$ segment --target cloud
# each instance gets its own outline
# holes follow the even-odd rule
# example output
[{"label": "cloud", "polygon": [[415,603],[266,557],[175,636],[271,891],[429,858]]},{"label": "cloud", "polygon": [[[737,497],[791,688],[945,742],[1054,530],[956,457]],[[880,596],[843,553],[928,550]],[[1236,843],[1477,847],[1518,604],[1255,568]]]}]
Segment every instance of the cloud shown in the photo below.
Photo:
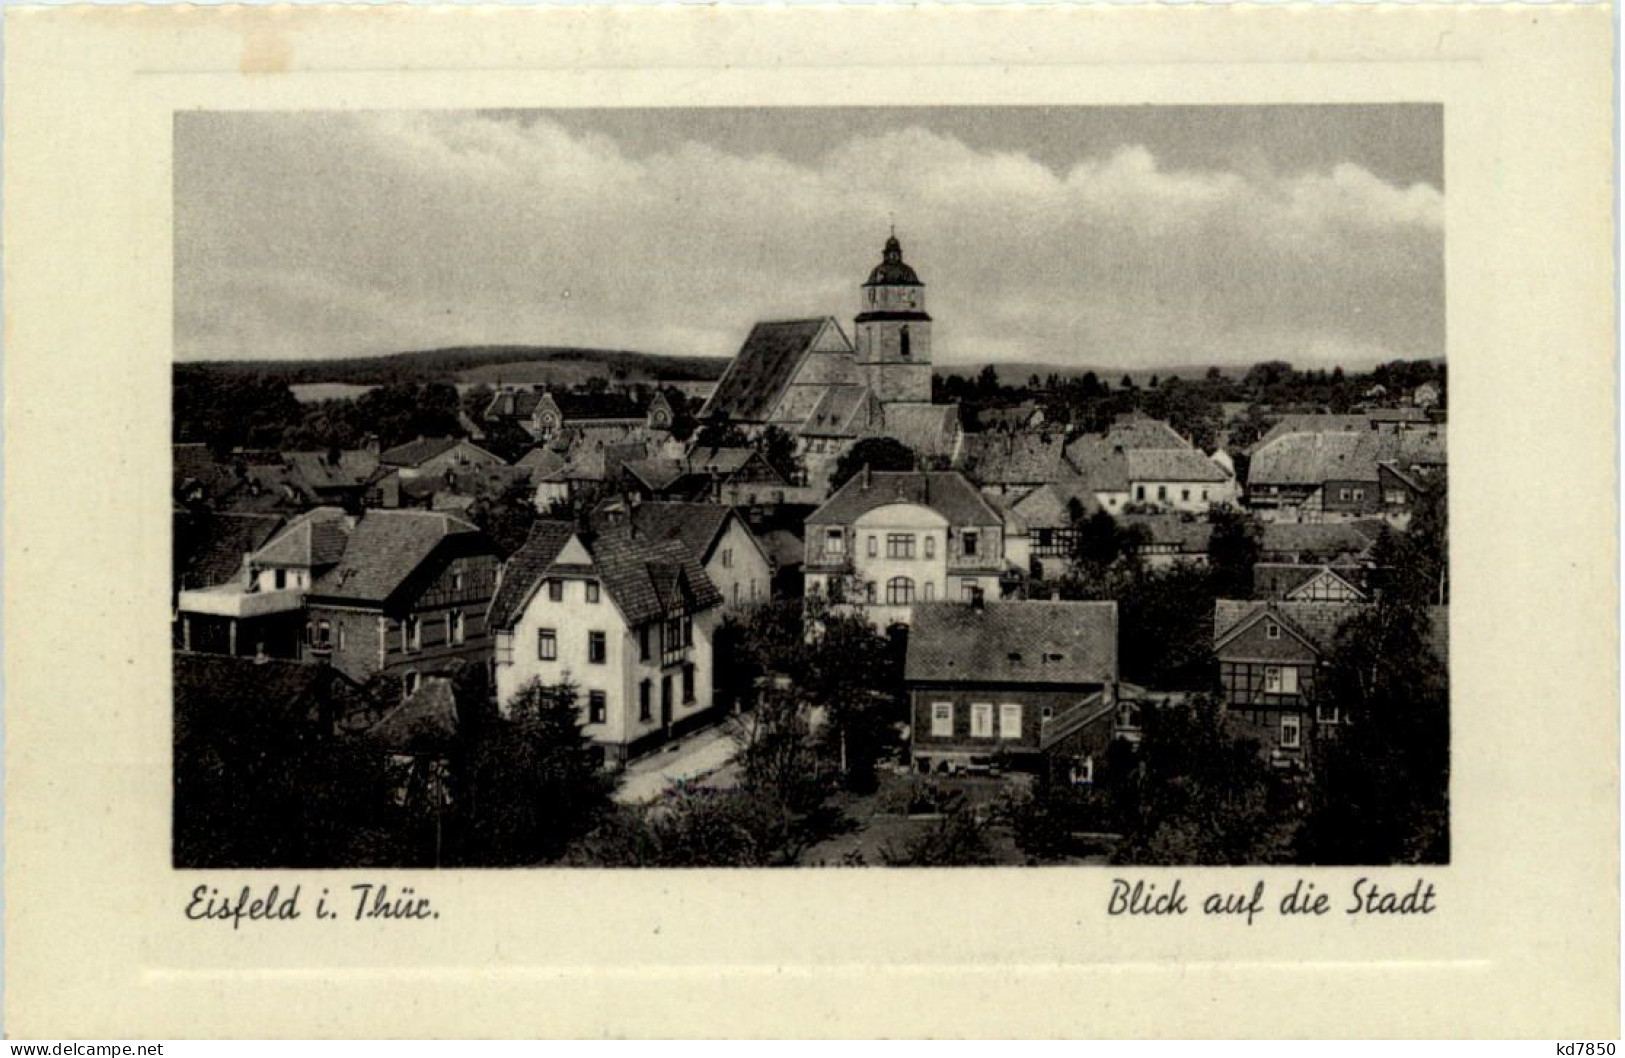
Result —
[{"label": "cloud", "polygon": [[1096,364],[1150,367],[1274,357],[1317,366],[1345,356],[1365,359],[1443,355],[1443,194],[1428,185],[1394,186],[1351,161],[1309,172],[1170,170],[1143,147],[1124,147],[1059,172],[1022,153],[973,149],[953,137],[914,127],[852,137],[816,159],[794,162],[770,153],[729,152],[692,140],[636,155],[605,134],[574,134],[542,116],[525,121],[465,112],[187,115],[178,126],[176,160],[176,353],[181,358],[336,356],[472,343],[580,344],[684,354],[731,354],[755,319],[828,313],[849,321],[891,216],[927,286],[938,361],[1083,359]]}]

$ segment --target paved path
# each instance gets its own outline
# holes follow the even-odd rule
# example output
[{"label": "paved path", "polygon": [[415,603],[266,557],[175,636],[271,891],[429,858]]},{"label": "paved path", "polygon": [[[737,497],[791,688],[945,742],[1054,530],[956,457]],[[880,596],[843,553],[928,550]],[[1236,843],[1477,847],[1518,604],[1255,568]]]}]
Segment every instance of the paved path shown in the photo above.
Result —
[{"label": "paved path", "polygon": [[666,746],[632,763],[626,770],[620,786],[613,796],[617,802],[628,804],[647,803],[660,797],[673,782],[699,779],[722,768],[732,760],[738,748],[725,726],[717,726],[689,736],[673,745]]}]

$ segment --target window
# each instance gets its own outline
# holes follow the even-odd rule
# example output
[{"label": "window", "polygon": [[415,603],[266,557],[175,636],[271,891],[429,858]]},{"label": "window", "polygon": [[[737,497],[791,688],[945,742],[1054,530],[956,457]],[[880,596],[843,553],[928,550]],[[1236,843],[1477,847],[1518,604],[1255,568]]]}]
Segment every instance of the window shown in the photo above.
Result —
[{"label": "window", "polygon": [[974,557],[978,554],[979,534],[978,530],[964,530],[961,535],[962,553],[965,557]]},{"label": "window", "polygon": [[605,723],[607,719],[607,697],[604,691],[589,691],[589,723]]},{"label": "window", "polygon": [[825,540],[825,549],[828,554],[839,556],[845,553],[843,532],[840,528],[826,529]]},{"label": "window", "polygon": [[281,569],[277,569],[274,573],[274,586],[276,590],[281,590],[285,589],[287,581],[287,575],[285,570]]},{"label": "window", "polygon": [[924,555],[926,559],[934,559],[936,550],[935,545],[935,536],[927,535],[924,541]]},{"label": "window", "polygon": [[913,559],[915,554],[915,534],[892,533],[887,535],[887,557],[894,559]]},{"label": "window", "polygon": [[901,357],[905,359],[909,358],[911,354],[911,347],[909,327],[905,324],[900,331],[900,349]]},{"label": "window", "polygon": [[651,720],[651,701],[652,687],[650,679],[643,679],[639,686],[639,720],[644,722]]},{"label": "window", "polygon": [[1294,712],[1287,712],[1281,714],[1281,724],[1280,747],[1290,749],[1300,748],[1301,744],[1301,718],[1299,714]]},{"label": "window", "polygon": [[459,570],[454,570],[451,575],[451,589],[455,592],[459,592],[463,590],[465,582],[464,573]]},{"label": "window", "polygon": [[738,605],[741,601],[741,585],[737,582],[732,585],[732,600],[733,604]]},{"label": "window", "polygon": [[600,601],[601,591],[601,586],[599,582],[595,581],[588,581],[585,585],[585,593],[586,603],[595,604]]},{"label": "window", "polygon": [[973,603],[980,592],[977,580],[971,579],[964,579],[961,583],[961,601],[969,603]]},{"label": "window", "polygon": [[564,586],[563,581],[556,579],[551,579],[548,583],[549,600],[555,602],[562,602],[564,595]]},{"label": "window", "polygon": [[1018,703],[1002,703],[1000,707],[999,720],[999,738],[1008,740],[1019,739],[1022,734],[1022,705]]},{"label": "window", "polygon": [[878,537],[871,533],[867,538],[867,546],[866,548],[868,557],[876,557],[878,554]]},{"label": "window", "polygon": [[1093,755],[1086,755],[1074,759],[1070,772],[1070,777],[1072,785],[1093,785]]},{"label": "window", "polygon": [[923,585],[922,594],[922,599],[928,602],[934,600],[934,583],[930,581],[926,581]]},{"label": "window", "polygon": [[418,651],[422,650],[421,621],[416,615],[407,618],[405,623],[406,649],[410,651]]},{"label": "window", "polygon": [[1136,731],[1140,728],[1138,707],[1133,702],[1122,702],[1119,706],[1117,713],[1117,727],[1124,731]]},{"label": "window", "polygon": [[913,603],[914,586],[911,579],[904,577],[896,577],[887,582],[887,605],[909,605]]},{"label": "window", "polygon": [[453,610],[448,617],[448,637],[453,644],[461,645],[465,643],[466,636],[465,617],[461,610]]},{"label": "window", "polygon": [[953,737],[953,702],[936,702],[932,704],[931,733],[932,737],[949,738]]},{"label": "window", "polygon": [[1406,493],[1402,490],[1395,489],[1386,491],[1384,495],[1385,502],[1389,505],[1394,506],[1399,506],[1403,505],[1407,502]]},{"label": "window", "polygon": [[1344,488],[1339,490],[1338,497],[1340,501],[1347,502],[1350,498],[1350,489]]},{"label": "window", "polygon": [[311,645],[318,649],[331,649],[332,627],[330,622],[326,620],[320,620],[311,627]]},{"label": "window", "polygon": [[593,631],[588,633],[588,659],[591,664],[602,664],[606,662],[607,649],[605,632],[600,631]]},{"label": "window", "polygon": [[1298,694],[1298,671],[1296,667],[1272,666],[1265,667],[1265,692],[1272,694]]},{"label": "window", "polygon": [[993,727],[993,703],[971,703],[971,737],[976,738],[992,738],[994,734]]},{"label": "window", "polygon": [[876,602],[877,594],[877,587],[874,581],[865,582],[864,588],[865,594],[865,601],[871,605]]},{"label": "window", "polygon": [[720,554],[721,568],[732,568],[732,550],[730,548],[721,550]]},{"label": "window", "polygon": [[1336,706],[1330,706],[1322,704],[1316,706],[1316,723],[1323,725],[1336,725],[1341,722],[1340,709]]},{"label": "window", "polygon": [[1203,489],[1201,492],[1201,499],[1204,501],[1208,501],[1209,497],[1209,490]]},{"label": "window", "polygon": [[557,637],[555,629],[538,629],[538,660],[557,660]]},{"label": "window", "polygon": [[652,625],[645,624],[640,626],[638,630],[639,638],[640,660],[646,661],[650,660],[651,645],[650,645]]},{"label": "window", "polygon": [[1275,621],[1266,621],[1266,638],[1270,640],[1278,640],[1280,637],[1280,627]]},{"label": "window", "polygon": [[1145,500],[1145,487],[1142,485],[1136,487],[1136,499],[1140,501]]},{"label": "window", "polygon": [[1184,501],[1188,501],[1190,498],[1190,489],[1181,489],[1181,499]]},{"label": "window", "polygon": [[686,663],[682,670],[682,693],[684,703],[691,703],[695,701],[695,665]]},{"label": "window", "polygon": [[1157,488],[1157,500],[1166,500],[1167,496],[1167,487],[1163,485],[1159,485]]},{"label": "window", "polygon": [[1363,501],[1365,492],[1363,488],[1356,488],[1352,490],[1352,497],[1354,501]]}]

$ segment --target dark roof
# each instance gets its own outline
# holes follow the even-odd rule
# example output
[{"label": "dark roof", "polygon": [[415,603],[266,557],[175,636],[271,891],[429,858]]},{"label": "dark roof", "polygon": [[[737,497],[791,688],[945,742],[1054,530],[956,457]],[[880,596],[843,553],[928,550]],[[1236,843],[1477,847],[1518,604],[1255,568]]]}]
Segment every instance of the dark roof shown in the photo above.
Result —
[{"label": "dark roof", "polygon": [[1414,466],[1437,466],[1447,463],[1445,436],[1441,430],[1422,432],[1342,432],[1286,433],[1254,449],[1248,473],[1249,486],[1261,484],[1316,487],[1333,480],[1378,482],[1378,464],[1390,461],[1402,469]]},{"label": "dark roof", "polygon": [[691,554],[703,562],[733,513],[732,508],[718,504],[650,501],[637,504],[632,511],[632,522],[637,532],[658,540],[679,539]]},{"label": "dark roof", "polygon": [[553,392],[551,396],[566,422],[602,420],[642,419],[647,416],[647,405],[640,403],[624,392],[604,391],[599,393],[581,392]]},{"label": "dark roof", "polygon": [[802,537],[787,529],[780,528],[767,531],[758,538],[775,569],[781,569],[803,565],[805,545]]},{"label": "dark roof", "polygon": [[806,519],[808,524],[849,524],[873,509],[895,503],[916,504],[934,509],[955,526],[1002,526],[1003,519],[961,473],[953,472],[867,472],[860,470],[827,501]]},{"label": "dark roof", "polygon": [[882,262],[874,268],[864,286],[898,285],[923,286],[914,270],[904,262],[899,241],[892,234],[884,246]]},{"label": "dark roof", "polygon": [[266,723],[315,721],[321,705],[332,693],[338,674],[330,666],[286,660],[176,652],[172,660],[174,720],[177,738],[182,737],[186,728],[199,723],[233,725],[234,718],[239,718],[249,727]]},{"label": "dark roof", "polygon": [[1224,482],[1231,478],[1220,466],[1194,448],[1161,449],[1147,448],[1130,448],[1125,451],[1129,481]]},{"label": "dark roof", "polygon": [[605,588],[630,624],[639,624],[661,617],[676,600],[673,593],[686,584],[689,607],[695,611],[707,609],[723,602],[722,595],[700,565],[700,560],[679,540],[658,540],[618,527],[598,534],[589,544],[595,568],[603,581]]},{"label": "dark roof", "polygon": [[1266,614],[1275,618],[1286,628],[1323,655],[1332,648],[1337,633],[1344,621],[1367,608],[1367,604],[1340,602],[1230,600],[1220,599],[1215,602],[1214,627],[1215,649],[1221,649],[1225,641],[1249,627]]},{"label": "dark roof", "polygon": [[525,543],[507,559],[503,566],[501,581],[490,606],[489,621],[494,628],[512,629],[536,585],[574,534],[574,525],[566,521],[539,519],[533,523]]},{"label": "dark roof", "polygon": [[330,452],[324,451],[292,451],[283,453],[284,460],[306,485],[315,490],[357,488],[365,484],[379,467],[380,459],[378,453],[363,449]]},{"label": "dark roof", "polygon": [[539,478],[562,469],[566,463],[565,457],[556,451],[546,447],[538,446],[525,453],[515,465],[529,470]]},{"label": "dark roof", "polygon": [[719,382],[705,409],[706,416],[719,415],[738,422],[761,422],[767,419],[828,320],[823,318],[757,323]]},{"label": "dark roof", "polygon": [[1330,559],[1345,554],[1358,554],[1368,549],[1376,537],[1357,523],[1310,523],[1264,522],[1260,538],[1260,549],[1265,555],[1286,554],[1308,555],[1318,559]]},{"label": "dark roof", "polygon": [[198,512],[194,514],[177,515],[177,542],[185,550],[177,559],[183,584],[188,587],[206,587],[225,583],[241,572],[246,554],[262,548],[283,523],[283,516],[275,514]]},{"label": "dark roof", "polygon": [[472,524],[450,514],[423,511],[369,509],[350,530],[341,556],[315,577],[309,594],[313,596],[382,603],[397,591],[448,538],[463,535],[478,539],[480,531]]},{"label": "dark roof", "polygon": [[533,414],[543,395],[538,391],[527,389],[503,389],[495,393],[483,413],[486,418],[500,418],[529,419]]},{"label": "dark roof", "polygon": [[831,437],[856,437],[861,427],[868,425],[868,416],[876,402],[869,387],[853,384],[833,384],[826,387],[817,404],[800,429],[801,434]]},{"label": "dark roof", "polygon": [[1098,436],[1086,435],[1073,440],[1066,447],[1066,456],[1082,480],[1092,492],[1101,493],[1125,492],[1129,489],[1128,462],[1125,452]]},{"label": "dark roof", "polygon": [[1150,514],[1125,514],[1117,517],[1121,527],[1139,526],[1149,534],[1149,543],[1157,545],[1176,545],[1182,553],[1205,554],[1208,550],[1212,534],[1212,526],[1205,518],[1188,516],[1171,512]]},{"label": "dark roof", "polygon": [[909,635],[905,676],[908,681],[949,681],[962,684],[1112,684],[1117,678],[1117,604],[1112,601],[1022,601],[986,602],[981,608],[958,602],[916,603]]},{"label": "dark roof", "polygon": [[337,562],[343,554],[349,530],[348,520],[350,516],[342,509],[334,507],[321,507],[298,516],[254,554],[254,561],[258,566],[319,569]]},{"label": "dark roof", "polygon": [[946,458],[952,456],[956,437],[959,432],[959,404],[934,404],[922,402],[891,402],[880,404],[880,426],[877,430],[871,423],[870,435],[885,435],[899,441],[921,456],[937,456]]},{"label": "dark roof", "polygon": [[1165,421],[1146,417],[1123,417],[1115,421],[1108,429],[1103,439],[1109,444],[1126,450],[1143,449],[1192,449],[1191,444]]},{"label": "dark roof", "polygon": [[973,480],[983,485],[1031,485],[1077,477],[1077,472],[1065,457],[1066,443],[1061,432],[1049,433],[1026,432],[1020,433],[992,432],[966,435],[956,467]]},{"label": "dark roof", "polygon": [[1080,479],[1048,483],[1028,493],[1013,504],[1010,510],[1030,528],[1070,528],[1072,522],[1070,500],[1077,499],[1085,515],[1092,514],[1102,509],[1096,497],[1095,490]]},{"label": "dark roof", "polygon": [[421,436],[415,440],[391,448],[383,452],[378,459],[381,463],[396,466],[416,467],[452,449],[462,442],[461,438],[450,437],[426,438]]},{"label": "dark roof", "polygon": [[382,747],[404,753],[431,748],[446,748],[458,733],[459,713],[450,678],[443,676],[426,676],[415,693],[382,717],[366,734],[369,738]]}]

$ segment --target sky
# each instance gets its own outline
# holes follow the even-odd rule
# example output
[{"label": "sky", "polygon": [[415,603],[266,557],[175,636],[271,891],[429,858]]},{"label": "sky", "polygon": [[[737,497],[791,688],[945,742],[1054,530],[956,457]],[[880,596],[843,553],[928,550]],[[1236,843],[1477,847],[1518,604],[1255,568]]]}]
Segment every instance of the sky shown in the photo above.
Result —
[{"label": "sky", "polygon": [[732,355],[757,319],[834,315],[850,335],[859,291],[892,225],[925,285],[936,363],[1071,362],[1129,370],[1284,359],[1301,368],[1364,367],[1385,359],[1445,356],[1442,109],[1431,105],[1289,107],[757,108],[753,109],[183,113],[175,121],[175,353],[178,360],[328,358],[476,344],[575,345],[682,355]]}]

